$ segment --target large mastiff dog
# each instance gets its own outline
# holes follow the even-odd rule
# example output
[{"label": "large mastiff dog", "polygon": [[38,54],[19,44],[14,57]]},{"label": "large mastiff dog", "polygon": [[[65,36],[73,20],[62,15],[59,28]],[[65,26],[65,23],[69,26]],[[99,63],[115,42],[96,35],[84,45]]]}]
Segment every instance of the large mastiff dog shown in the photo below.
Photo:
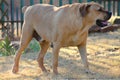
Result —
[{"label": "large mastiff dog", "polygon": [[20,45],[20,46],[17,52],[16,53],[15,60],[12,72],[14,73],[18,72],[19,66],[19,62],[22,52],[27,46],[34,36],[39,42],[41,47],[41,52],[39,53],[37,61],[42,71],[47,71],[43,64],[43,60],[47,50],[52,43],[53,47],[53,72],[57,74],[58,72],[57,68],[58,66],[58,59],[59,51],[61,47],[76,46],[77,46],[81,55],[81,58],[85,67],[86,71],[90,71],[89,70],[86,51],[86,45],[88,33],[89,28],[93,25],[96,24],[100,26],[102,26],[106,25],[106,21],[111,17],[111,12],[105,11],[103,7],[97,3],[93,2],[89,2],[91,3],[76,3],[69,5],[70,4],[59,7],[53,6],[54,5],[42,4],[38,4],[31,6],[26,7],[28,6],[23,7],[24,19],[22,34]]}]

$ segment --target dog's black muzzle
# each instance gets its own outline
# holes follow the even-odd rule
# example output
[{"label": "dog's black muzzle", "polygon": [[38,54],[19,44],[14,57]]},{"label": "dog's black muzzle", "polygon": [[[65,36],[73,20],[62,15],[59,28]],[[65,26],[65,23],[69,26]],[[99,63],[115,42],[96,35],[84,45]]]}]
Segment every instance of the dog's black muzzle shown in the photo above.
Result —
[{"label": "dog's black muzzle", "polygon": [[107,14],[104,19],[105,20],[99,20],[101,19],[96,20],[96,24],[101,27],[107,26],[108,22],[107,21],[111,18],[112,14],[112,12],[107,12],[109,11],[106,12]]},{"label": "dog's black muzzle", "polygon": [[112,15],[112,12],[107,12],[107,16],[105,18],[106,21],[110,19]]}]

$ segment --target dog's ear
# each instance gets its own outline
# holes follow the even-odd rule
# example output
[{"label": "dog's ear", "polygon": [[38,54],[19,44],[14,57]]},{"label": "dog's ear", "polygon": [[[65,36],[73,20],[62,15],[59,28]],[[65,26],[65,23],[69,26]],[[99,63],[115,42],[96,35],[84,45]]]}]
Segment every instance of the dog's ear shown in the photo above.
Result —
[{"label": "dog's ear", "polygon": [[84,17],[88,14],[90,6],[92,5],[89,4],[81,4],[81,5],[79,9],[81,16]]}]

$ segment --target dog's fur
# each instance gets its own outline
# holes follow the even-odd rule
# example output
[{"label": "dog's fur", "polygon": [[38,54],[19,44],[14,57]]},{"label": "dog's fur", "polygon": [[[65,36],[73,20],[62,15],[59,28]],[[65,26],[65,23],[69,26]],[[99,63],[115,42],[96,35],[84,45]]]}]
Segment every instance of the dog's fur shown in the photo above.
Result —
[{"label": "dog's fur", "polygon": [[[99,19],[104,20],[107,15],[108,17],[108,13],[98,4],[93,2],[89,3],[75,3],[70,5],[70,4],[59,7],[53,6],[54,5],[42,4],[38,4],[31,6],[27,7],[23,7],[24,19],[23,27],[22,32],[22,36],[21,40],[20,47],[16,53],[14,66],[13,67],[13,71],[14,73],[18,72],[19,62],[20,57],[22,52],[27,46],[33,37],[35,37],[40,43],[41,48],[41,52],[40,52],[37,60],[42,71],[46,71],[46,69],[43,64],[43,60],[46,52],[50,45],[51,43],[53,46],[53,71],[54,73],[58,73],[57,69],[58,63],[58,57],[59,51],[61,47],[73,46],[77,46],[80,52],[82,60],[86,70],[88,70],[88,64],[86,50],[86,43],[88,34],[88,30],[92,25],[96,24],[96,20]],[[102,9],[102,11],[99,10]]]}]

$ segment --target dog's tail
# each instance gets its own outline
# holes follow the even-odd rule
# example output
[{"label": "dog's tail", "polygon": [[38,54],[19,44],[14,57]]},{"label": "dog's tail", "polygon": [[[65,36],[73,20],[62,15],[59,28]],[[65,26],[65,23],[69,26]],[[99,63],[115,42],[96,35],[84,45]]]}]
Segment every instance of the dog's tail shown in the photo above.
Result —
[{"label": "dog's tail", "polygon": [[22,8],[22,12],[25,13],[25,12],[28,7],[29,6],[25,6]]}]

